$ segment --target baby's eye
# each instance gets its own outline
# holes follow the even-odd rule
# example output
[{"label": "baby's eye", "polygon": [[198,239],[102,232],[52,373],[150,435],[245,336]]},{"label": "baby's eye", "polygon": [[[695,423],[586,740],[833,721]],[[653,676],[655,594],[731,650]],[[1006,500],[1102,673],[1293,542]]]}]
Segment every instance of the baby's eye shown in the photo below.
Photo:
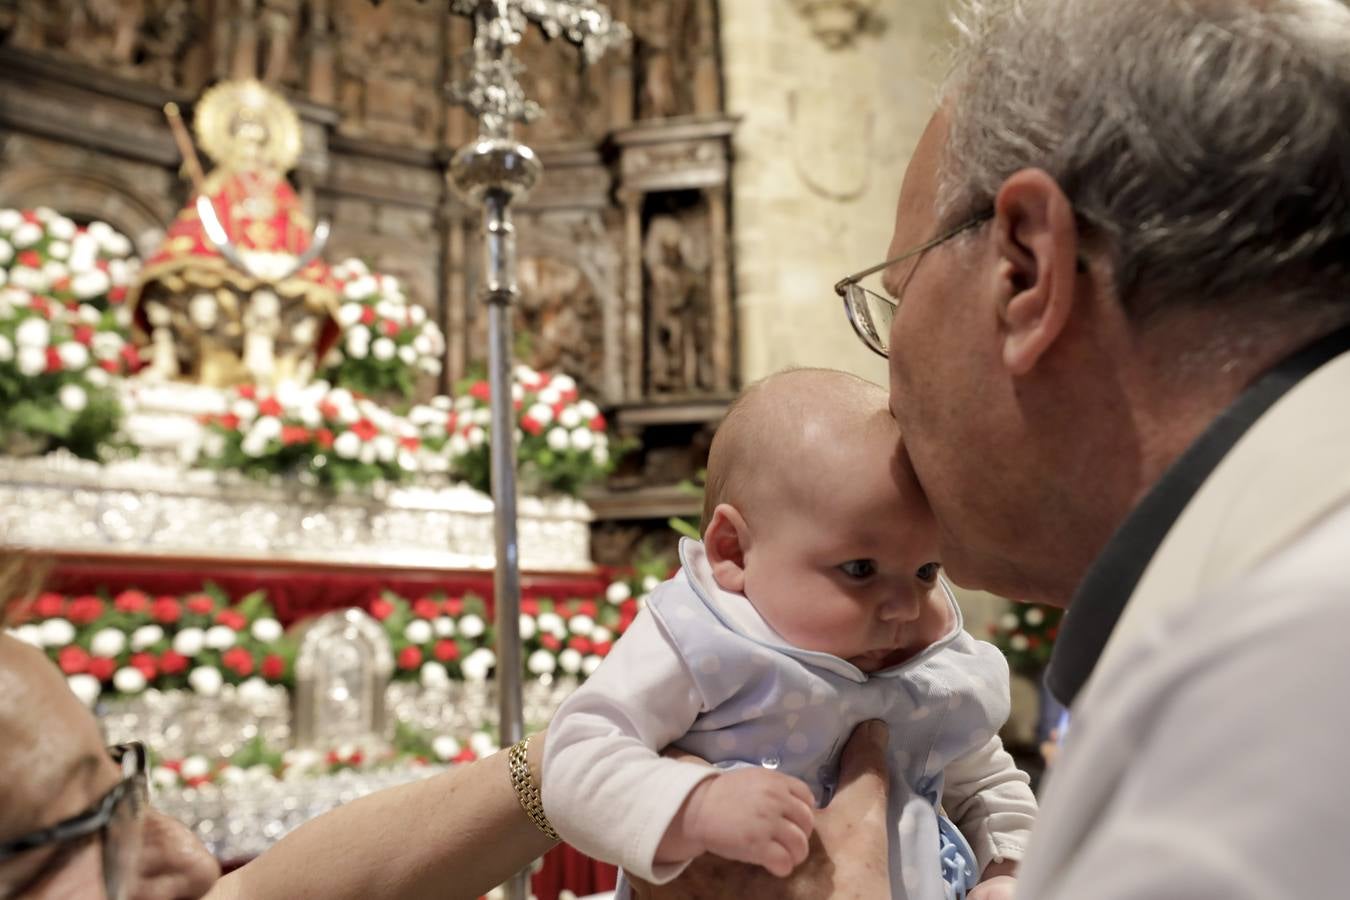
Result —
[{"label": "baby's eye", "polygon": [[931,562],[924,565],[917,570],[916,575],[920,580],[926,583],[932,583],[936,581],[940,568],[940,564],[936,562]]},{"label": "baby's eye", "polygon": [[838,567],[845,575],[852,579],[863,580],[877,573],[875,561],[868,559],[846,561]]}]

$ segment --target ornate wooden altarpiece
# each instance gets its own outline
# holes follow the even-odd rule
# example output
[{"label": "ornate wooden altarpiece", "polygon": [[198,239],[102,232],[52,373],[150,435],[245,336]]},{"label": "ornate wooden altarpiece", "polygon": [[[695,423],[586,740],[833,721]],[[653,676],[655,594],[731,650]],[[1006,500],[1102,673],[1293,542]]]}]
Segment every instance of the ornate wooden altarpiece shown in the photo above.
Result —
[{"label": "ornate wooden altarpiece", "polygon": [[[479,302],[478,211],[455,198],[445,175],[451,154],[476,134],[476,125],[451,95],[472,41],[471,22],[428,0],[186,0],[0,0],[0,206],[48,205],[78,218],[102,218],[134,238],[145,256],[190,192],[161,107],[172,100],[189,114],[202,89],[223,78],[258,77],[284,90],[304,122],[304,150],[292,178],[315,217],[332,220],[329,260],[355,255],[402,279],[442,325],[449,339],[443,379],[450,383],[482,366],[486,352],[486,311]],[[733,122],[723,111],[716,0],[613,0],[608,6],[635,34],[630,47],[584,69],[575,50],[546,46],[542,34],[530,32],[519,49],[525,90],[547,114],[519,131],[545,163],[545,178],[516,211],[522,296],[516,313],[520,360],[573,374],[614,412],[621,429],[641,439],[642,447],[591,501],[601,521],[594,553],[598,562],[619,561],[636,540],[670,515],[693,512],[696,503],[674,486],[700,467],[713,426],[736,386],[733,245],[729,238],[729,162]]]}]

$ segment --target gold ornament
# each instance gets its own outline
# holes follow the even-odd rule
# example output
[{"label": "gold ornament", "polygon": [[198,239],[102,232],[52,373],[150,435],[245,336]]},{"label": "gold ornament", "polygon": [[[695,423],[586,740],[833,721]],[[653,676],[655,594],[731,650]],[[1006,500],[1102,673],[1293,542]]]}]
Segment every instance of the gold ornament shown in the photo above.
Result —
[{"label": "gold ornament", "polygon": [[220,82],[203,94],[195,109],[194,126],[198,145],[222,169],[237,172],[267,170],[284,173],[294,167],[301,151],[301,131],[299,119],[292,108],[279,95],[255,79]]}]

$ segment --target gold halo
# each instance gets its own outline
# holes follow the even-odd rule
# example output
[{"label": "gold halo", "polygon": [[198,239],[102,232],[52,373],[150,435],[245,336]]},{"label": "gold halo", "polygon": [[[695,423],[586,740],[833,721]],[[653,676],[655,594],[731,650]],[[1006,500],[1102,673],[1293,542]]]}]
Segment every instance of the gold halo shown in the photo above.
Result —
[{"label": "gold halo", "polygon": [[195,109],[194,128],[199,146],[218,166],[230,166],[238,151],[236,138],[232,131],[234,121],[241,112],[257,118],[266,126],[268,133],[265,157],[269,167],[284,173],[294,167],[301,150],[301,129],[298,117],[289,104],[275,92],[254,79],[221,82],[207,90],[201,97]]}]

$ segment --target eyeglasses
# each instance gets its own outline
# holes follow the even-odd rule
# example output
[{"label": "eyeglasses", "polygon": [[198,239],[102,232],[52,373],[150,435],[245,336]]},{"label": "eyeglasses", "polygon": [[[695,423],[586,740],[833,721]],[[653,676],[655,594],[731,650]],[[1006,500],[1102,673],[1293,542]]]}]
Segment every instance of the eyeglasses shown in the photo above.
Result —
[{"label": "eyeglasses", "polygon": [[863,287],[860,281],[895,264],[920,255],[993,218],[993,211],[987,211],[966,221],[926,242],[884,262],[847,277],[836,284],[834,290],[844,302],[846,314],[856,334],[868,348],[884,358],[888,358],[891,327],[899,301]]},{"label": "eyeglasses", "polygon": [[[141,820],[148,802],[145,749],[141,743],[130,743],[109,748],[109,754],[122,771],[123,778],[98,801],[82,813],[51,826],[0,844],[0,863],[32,850],[51,845],[63,845],[69,848],[96,835],[100,838],[105,889],[108,900],[121,900],[132,878],[139,855],[141,838]],[[70,858],[68,853],[57,853],[11,895],[20,896],[47,878]]]}]

